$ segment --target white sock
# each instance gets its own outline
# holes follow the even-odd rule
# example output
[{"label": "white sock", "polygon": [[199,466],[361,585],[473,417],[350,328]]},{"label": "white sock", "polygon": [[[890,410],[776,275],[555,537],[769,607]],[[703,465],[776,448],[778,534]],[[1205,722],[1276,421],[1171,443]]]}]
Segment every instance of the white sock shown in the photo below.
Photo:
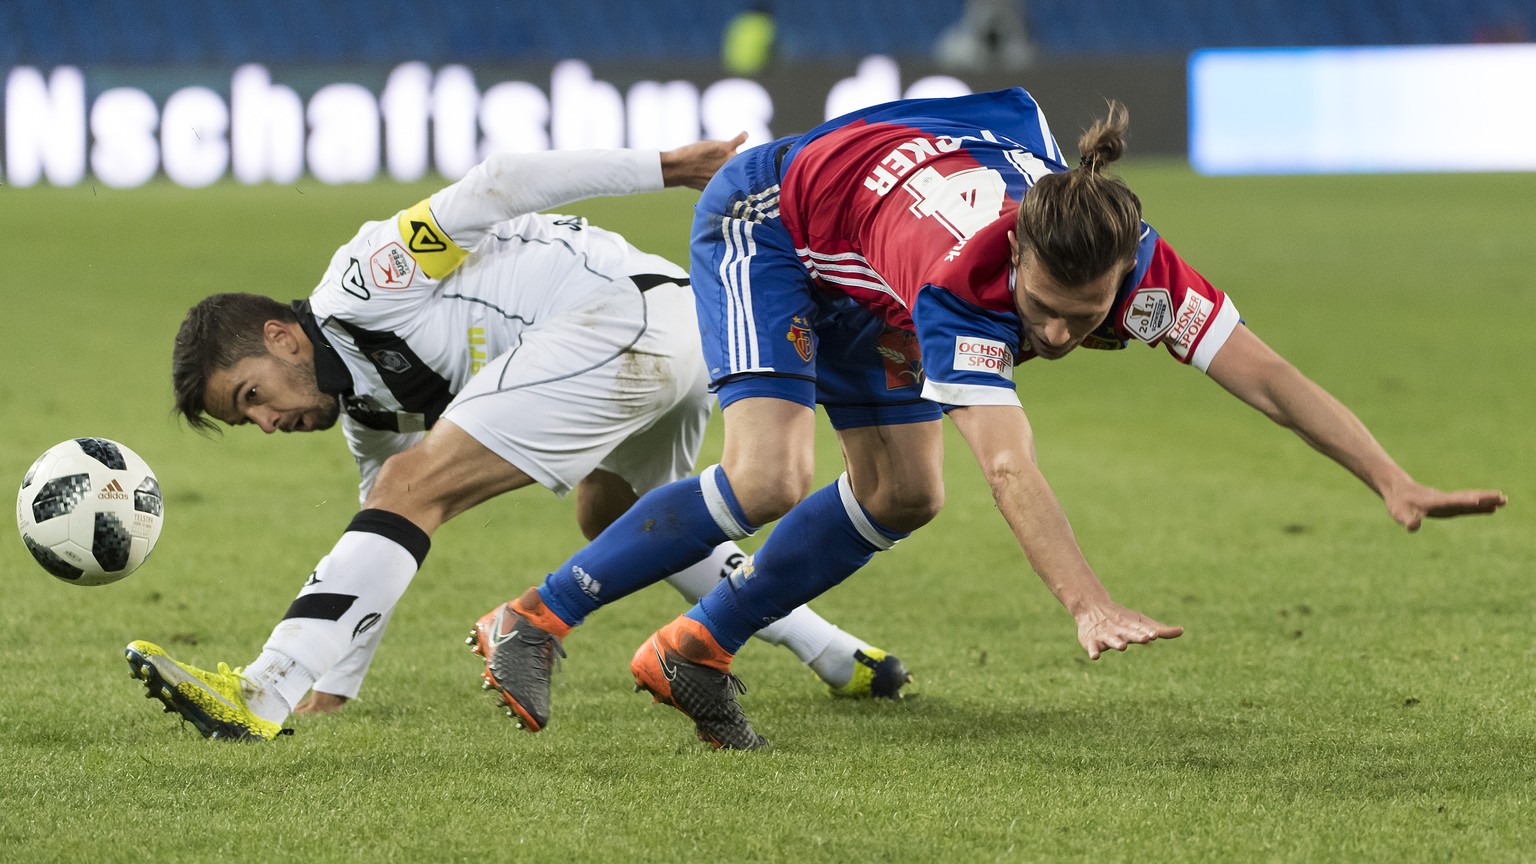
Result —
[{"label": "white sock", "polygon": [[665,579],[692,604],[713,589],[720,580],[726,577],[738,566],[749,557],[734,541],[728,541],[719,545],[704,559],[682,571]]},{"label": "white sock", "polygon": [[270,635],[259,658],[246,669],[247,686],[242,690],[253,713],[272,722],[281,722],[313,684],[343,657],[350,643],[381,623],[405,591],[425,555],[427,536],[404,518],[383,511],[365,510],[354,520],[328,556],[321,560],[283,619]]},{"label": "white sock", "polygon": [[281,724],[313,684],[316,676],[292,659],[276,651],[267,649],[243,671],[247,680],[241,690],[248,708],[261,719]]},{"label": "white sock", "polygon": [[[821,679],[833,687],[843,687],[852,680],[856,663],[854,656],[855,651],[870,648],[868,644],[833,626],[835,632],[815,658],[807,662]],[[810,611],[805,607],[801,607],[800,611]]]},{"label": "white sock", "polygon": [[[840,629],[806,606],[795,608],[791,613],[759,630],[754,636],[770,644],[786,647],[831,686],[844,686],[851,680],[853,672],[853,650],[869,646]],[[670,584],[691,602],[695,602],[749,557],[733,542],[728,541],[717,547],[706,559],[667,579]]]}]

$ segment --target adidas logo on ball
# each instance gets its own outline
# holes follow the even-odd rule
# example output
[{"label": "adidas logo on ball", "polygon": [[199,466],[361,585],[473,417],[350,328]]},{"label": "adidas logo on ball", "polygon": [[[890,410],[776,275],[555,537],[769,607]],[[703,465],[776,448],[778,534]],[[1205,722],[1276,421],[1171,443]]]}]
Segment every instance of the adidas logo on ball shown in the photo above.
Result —
[{"label": "adidas logo on ball", "polygon": [[112,479],[98,495],[98,499],[113,499],[126,500],[129,496],[120,484],[118,480]]}]

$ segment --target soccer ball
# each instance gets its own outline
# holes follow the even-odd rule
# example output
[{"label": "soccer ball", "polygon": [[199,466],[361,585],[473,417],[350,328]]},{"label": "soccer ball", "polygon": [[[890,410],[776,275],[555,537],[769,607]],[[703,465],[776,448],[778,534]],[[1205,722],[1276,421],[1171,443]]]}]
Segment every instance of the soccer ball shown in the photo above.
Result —
[{"label": "soccer ball", "polygon": [[36,560],[52,575],[71,584],[87,586],[110,584],[132,573],[148,556],[160,535],[163,519],[163,503],[158,481],[144,460],[120,443],[101,438],[77,438],[60,443],[43,453],[25,474],[17,499],[17,522],[24,543]]}]

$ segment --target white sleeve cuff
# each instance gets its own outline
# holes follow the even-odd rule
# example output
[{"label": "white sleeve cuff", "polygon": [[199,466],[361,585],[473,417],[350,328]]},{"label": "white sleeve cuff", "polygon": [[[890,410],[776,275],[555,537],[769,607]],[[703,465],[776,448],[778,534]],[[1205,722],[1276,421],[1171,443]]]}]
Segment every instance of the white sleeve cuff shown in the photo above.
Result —
[{"label": "white sleeve cuff", "polygon": [[1205,373],[1213,358],[1240,322],[1241,318],[1230,298],[1226,297],[1215,317],[1191,355],[1190,364]]},{"label": "white sleeve cuff", "polygon": [[925,381],[920,395],[925,399],[943,404],[958,406],[991,405],[1022,406],[1015,389],[1007,387],[936,382],[930,379]]}]

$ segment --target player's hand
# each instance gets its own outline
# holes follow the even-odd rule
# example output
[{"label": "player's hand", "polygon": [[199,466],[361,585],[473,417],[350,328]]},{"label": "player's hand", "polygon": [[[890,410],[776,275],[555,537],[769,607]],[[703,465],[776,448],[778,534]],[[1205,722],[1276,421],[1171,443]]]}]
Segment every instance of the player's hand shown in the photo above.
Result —
[{"label": "player's hand", "polygon": [[1411,532],[1417,532],[1424,518],[1448,518],[1457,516],[1493,513],[1507,503],[1507,497],[1498,490],[1460,490],[1448,492],[1413,482],[1409,482],[1383,496],[1392,518]]},{"label": "player's hand", "polygon": [[1092,660],[1098,659],[1102,652],[1109,649],[1124,651],[1132,643],[1146,644],[1158,639],[1176,638],[1184,632],[1182,627],[1165,625],[1136,611],[1112,602],[1090,606],[1076,616],[1079,642]]},{"label": "player's hand", "polygon": [[348,697],[311,690],[294,708],[293,714],[317,714],[334,713],[341,710],[349,701]]},{"label": "player's hand", "polygon": [[741,132],[729,141],[705,140],[660,153],[664,185],[668,187],[681,186],[702,190],[719,168],[735,154],[737,150],[747,139],[747,132]]}]

